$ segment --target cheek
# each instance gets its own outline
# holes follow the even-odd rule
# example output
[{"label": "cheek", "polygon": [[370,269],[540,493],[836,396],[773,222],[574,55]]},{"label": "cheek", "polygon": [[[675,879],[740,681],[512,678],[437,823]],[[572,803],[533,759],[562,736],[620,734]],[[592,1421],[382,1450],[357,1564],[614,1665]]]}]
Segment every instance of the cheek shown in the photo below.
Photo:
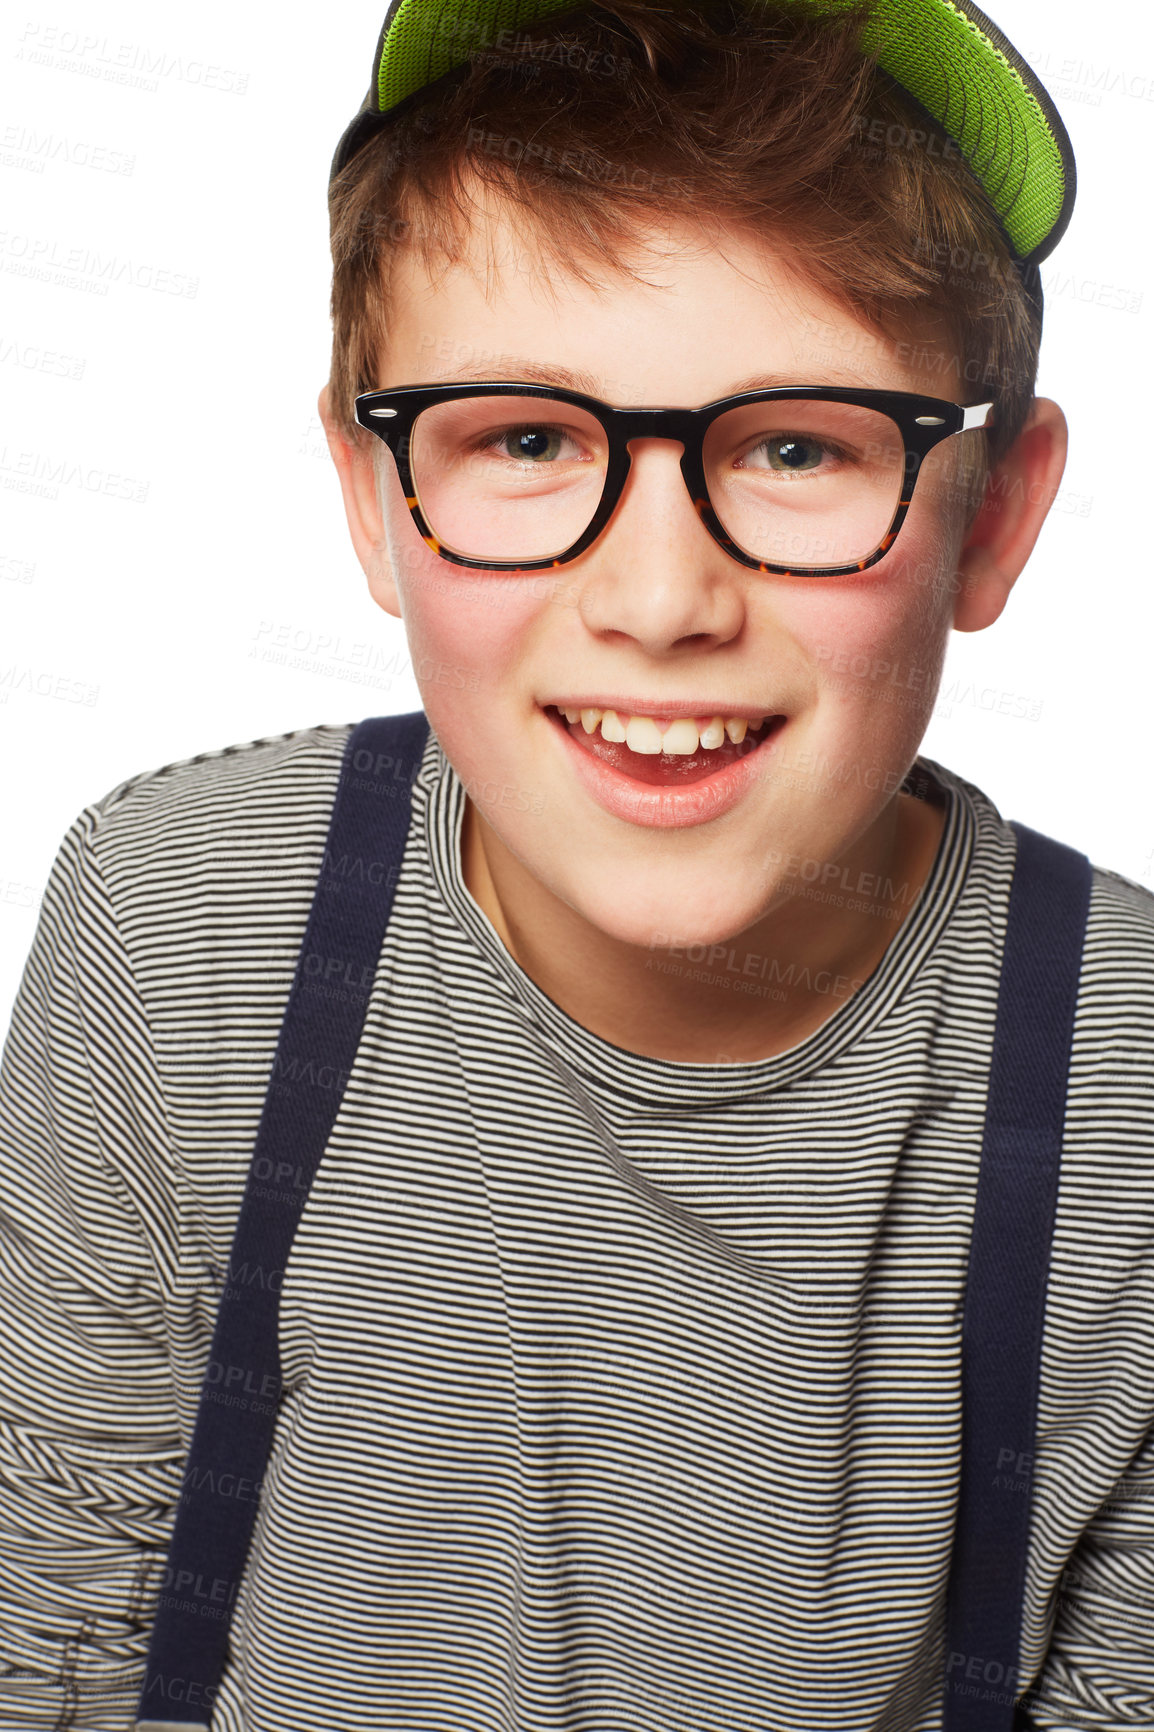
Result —
[{"label": "cheek", "polygon": [[858,727],[864,712],[870,712],[870,734],[904,738],[923,731],[929,718],[945,652],[951,616],[950,569],[938,537],[910,523],[894,556],[852,582],[828,589],[815,587],[791,597],[792,633],[808,662],[815,695],[829,717],[852,714]]},{"label": "cheek", "polygon": [[523,712],[533,709],[532,681],[526,674],[536,644],[545,629],[556,582],[549,572],[518,576],[477,572],[442,559],[423,543],[405,509],[408,535],[395,533],[406,526],[390,524],[390,547],[409,651],[422,705],[449,759],[466,785],[512,777]]},{"label": "cheek", "polygon": [[[495,672],[504,667],[533,603],[532,595],[517,594],[501,574],[487,575],[440,558],[421,538],[404,501],[395,472],[382,485],[381,501],[389,553],[415,676],[431,720],[437,703],[435,688],[453,683],[459,691],[491,683]],[[426,694],[426,683],[435,689]]]},{"label": "cheek", "polygon": [[448,563],[426,549],[426,560],[412,563],[398,578],[407,637],[418,683],[422,683],[421,663],[433,660],[453,666],[475,688],[496,692],[532,647],[542,610],[549,602],[536,593],[532,580],[477,573]]}]

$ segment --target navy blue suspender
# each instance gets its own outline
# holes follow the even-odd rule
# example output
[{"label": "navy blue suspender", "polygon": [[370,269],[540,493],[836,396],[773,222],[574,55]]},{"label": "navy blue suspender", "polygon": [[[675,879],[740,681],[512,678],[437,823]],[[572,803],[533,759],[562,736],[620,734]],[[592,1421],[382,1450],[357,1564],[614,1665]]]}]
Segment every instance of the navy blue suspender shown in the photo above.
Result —
[{"label": "navy blue suspender", "polygon": [[[354,1061],[388,921],[409,825],[411,787],[427,738],[427,718],[420,713],[364,721],[349,736],[322,866],[287,1005],[230,1257],[153,1628],[135,1732],[207,1732],[227,1657],[229,1628],[258,1513],[258,1489],[267,1464],[283,1390],[278,1344],[279,1282]],[[1090,865],[1084,856],[1016,824],[1018,851],[1010,904],[964,1314],[962,1468],[947,1618],[943,1732],[1010,1732],[1026,1723],[1015,1704],[1041,1342],[1074,1010],[1090,884]]]},{"label": "navy blue suspender", "polygon": [[1087,857],[1016,823],[1017,851],[1003,955],[980,1171],[971,1237],[963,1325],[961,1482],[948,1599],[944,1732],[995,1732],[1011,1728],[1025,1586],[1039,1379],[1049,1264],[1060,1169],[1067,1077],[1092,873]]},{"label": "navy blue suspender", "polygon": [[278,1344],[279,1289],[299,1218],[329,1137],[356,1053],[392,905],[410,820],[411,787],[427,738],[427,717],[421,713],[367,720],[354,729],[346,747],[322,865],[283,1021],[230,1257],[155,1618],[136,1728],[207,1728],[226,1658],[231,1618],[258,1512],[258,1500],[237,1495],[239,1487],[258,1487],[267,1464],[283,1389]]}]

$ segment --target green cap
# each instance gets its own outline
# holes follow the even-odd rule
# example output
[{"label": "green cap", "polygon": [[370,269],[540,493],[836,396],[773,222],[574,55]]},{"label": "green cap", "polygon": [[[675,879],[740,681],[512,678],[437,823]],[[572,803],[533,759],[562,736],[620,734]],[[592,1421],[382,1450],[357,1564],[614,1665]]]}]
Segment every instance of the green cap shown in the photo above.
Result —
[{"label": "green cap", "polygon": [[[1036,280],[1036,266],[1055,246],[1070,219],[1077,186],[1070,138],[1048,94],[1016,49],[984,14],[965,0],[874,0],[862,44],[956,145],[990,198],[1015,257]],[[468,61],[472,53],[495,42],[503,31],[515,32],[546,18],[575,11],[573,0],[411,0],[392,0],[379,38],[368,96],[337,147],[330,178],[334,178],[404,102]]]}]

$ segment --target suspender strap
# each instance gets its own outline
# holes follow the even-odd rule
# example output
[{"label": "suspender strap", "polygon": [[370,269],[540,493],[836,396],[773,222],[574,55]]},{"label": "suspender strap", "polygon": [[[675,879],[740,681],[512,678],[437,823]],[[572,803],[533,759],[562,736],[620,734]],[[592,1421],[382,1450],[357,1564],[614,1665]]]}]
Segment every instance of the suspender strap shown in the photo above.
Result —
[{"label": "suspender strap", "polygon": [[1017,850],[1003,957],[984,1137],[972,1231],[963,1326],[961,1482],[947,1612],[944,1732],[1007,1732],[1030,1723],[1015,1705],[1029,1532],[1039,1379],[1051,1244],[1059,1180],[1068,1070],[1092,870],[1085,856],[1016,823]]},{"label": "suspender strap", "polygon": [[420,713],[367,720],[354,729],[346,746],[323,863],[287,1005],[237,1226],[165,1570],[136,1726],[138,1732],[207,1732],[227,1653],[229,1627],[256,1520],[259,1496],[283,1391],[278,1345],[279,1290],[299,1218],[329,1137],[353,1065],[391,909],[410,820],[411,787],[428,735],[428,718]]}]

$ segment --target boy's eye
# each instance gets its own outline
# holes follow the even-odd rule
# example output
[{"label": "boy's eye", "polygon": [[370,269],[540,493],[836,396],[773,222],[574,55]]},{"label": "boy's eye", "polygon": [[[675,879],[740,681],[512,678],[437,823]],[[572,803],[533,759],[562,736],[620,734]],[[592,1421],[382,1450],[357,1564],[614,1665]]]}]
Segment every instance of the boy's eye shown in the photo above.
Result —
[{"label": "boy's eye", "polygon": [[800,473],[817,469],[830,451],[829,447],[811,436],[796,434],[781,434],[765,438],[750,450],[743,460],[743,466],[750,468],[768,468],[779,473]]},{"label": "boy's eye", "polygon": [[526,425],[497,430],[481,443],[481,449],[495,450],[499,455],[530,463],[542,463],[579,455],[578,449],[571,437],[561,429],[546,425]]}]

